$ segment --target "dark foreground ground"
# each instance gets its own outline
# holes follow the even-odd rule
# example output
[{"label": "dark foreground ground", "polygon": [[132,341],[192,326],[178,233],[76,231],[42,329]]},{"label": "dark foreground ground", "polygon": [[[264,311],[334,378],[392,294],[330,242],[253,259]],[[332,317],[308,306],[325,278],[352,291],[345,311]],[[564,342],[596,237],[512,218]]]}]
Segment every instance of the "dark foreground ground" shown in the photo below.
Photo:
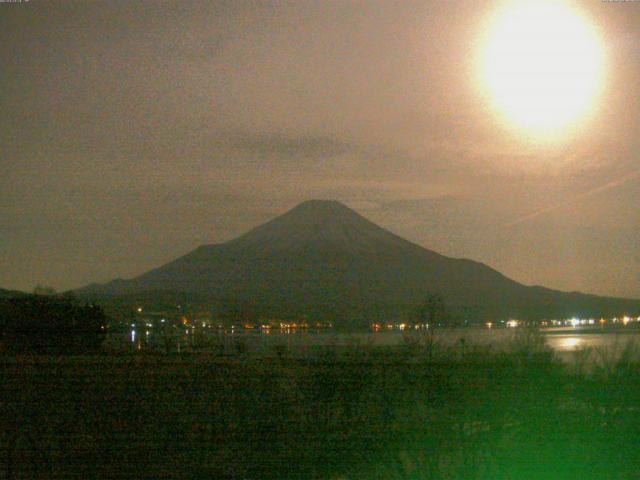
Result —
[{"label": "dark foreground ground", "polygon": [[415,346],[391,350],[360,349],[339,353],[328,351],[293,359],[282,351],[269,358],[223,358],[206,355],[160,356],[145,355],[64,357],[2,357],[1,373],[1,478],[203,478],[226,479],[629,479],[640,478],[640,366],[630,355],[586,373],[560,365],[549,352],[525,350],[508,353],[458,352],[434,357]]}]

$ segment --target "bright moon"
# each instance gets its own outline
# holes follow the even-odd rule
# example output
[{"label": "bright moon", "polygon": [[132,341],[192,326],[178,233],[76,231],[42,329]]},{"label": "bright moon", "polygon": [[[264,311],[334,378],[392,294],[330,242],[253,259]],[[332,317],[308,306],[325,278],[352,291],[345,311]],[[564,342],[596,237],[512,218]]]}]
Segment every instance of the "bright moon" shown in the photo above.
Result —
[{"label": "bright moon", "polygon": [[482,61],[481,73],[483,82],[493,100],[498,111],[512,123],[535,133],[549,134],[571,125],[579,120],[595,102],[595,98],[602,81],[603,55],[598,36],[590,23],[574,10],[560,3],[536,1],[516,3],[502,12],[490,27]]}]

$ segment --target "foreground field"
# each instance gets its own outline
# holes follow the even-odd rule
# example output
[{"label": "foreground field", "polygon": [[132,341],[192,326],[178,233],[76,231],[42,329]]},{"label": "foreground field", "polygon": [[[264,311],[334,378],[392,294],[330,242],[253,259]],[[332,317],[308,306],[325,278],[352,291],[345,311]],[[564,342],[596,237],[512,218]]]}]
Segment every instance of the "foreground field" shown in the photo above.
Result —
[{"label": "foreground field", "polygon": [[510,352],[493,353],[471,349],[436,355],[419,343],[396,348],[360,348],[339,352],[329,349],[299,359],[280,351],[269,357],[236,356],[229,359],[206,355],[140,355],[65,357],[5,357],[2,364],[2,474],[7,478],[116,478],[343,479],[639,479],[640,405],[640,368],[635,350],[587,373],[565,367],[540,345],[517,346]]}]

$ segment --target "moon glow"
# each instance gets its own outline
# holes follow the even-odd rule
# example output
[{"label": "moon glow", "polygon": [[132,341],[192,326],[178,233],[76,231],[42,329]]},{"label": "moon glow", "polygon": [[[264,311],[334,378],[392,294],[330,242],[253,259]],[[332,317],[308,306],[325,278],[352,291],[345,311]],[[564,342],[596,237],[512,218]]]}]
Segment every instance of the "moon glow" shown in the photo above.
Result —
[{"label": "moon glow", "polygon": [[596,31],[580,13],[561,3],[536,1],[516,3],[504,9],[490,25],[484,47],[481,69],[482,82],[494,105],[495,110],[511,124],[538,134],[550,134],[576,123],[594,104],[603,76],[603,53]]}]

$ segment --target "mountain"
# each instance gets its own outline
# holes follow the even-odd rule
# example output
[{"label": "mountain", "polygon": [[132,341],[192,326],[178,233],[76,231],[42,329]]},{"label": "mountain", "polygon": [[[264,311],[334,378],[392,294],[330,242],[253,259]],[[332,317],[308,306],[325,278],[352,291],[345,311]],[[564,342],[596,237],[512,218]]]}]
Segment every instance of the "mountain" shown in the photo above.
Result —
[{"label": "mountain", "polygon": [[556,291],[536,286],[524,286],[483,264],[471,260],[449,258],[410,242],[376,225],[337,201],[311,200],[229,242],[203,246],[169,263],[129,280],[120,279],[101,285],[94,284],[76,292],[81,295],[97,298],[115,297],[151,301],[172,298],[209,305],[222,314],[264,316],[287,318],[303,316],[350,326],[374,322],[405,319],[429,293],[442,295],[449,310],[461,318],[476,320],[515,318],[548,318],[578,316],[595,317],[638,313],[639,301]]}]

